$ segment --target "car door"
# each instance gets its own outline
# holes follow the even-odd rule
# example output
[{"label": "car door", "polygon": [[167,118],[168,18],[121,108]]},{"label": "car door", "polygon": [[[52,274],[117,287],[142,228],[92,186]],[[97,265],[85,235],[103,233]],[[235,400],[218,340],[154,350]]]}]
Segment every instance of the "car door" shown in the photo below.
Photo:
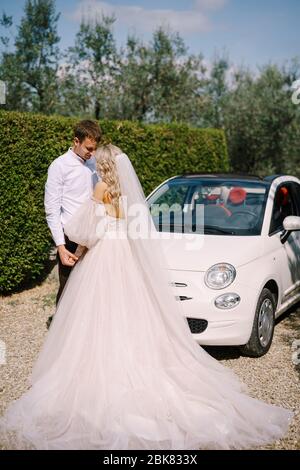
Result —
[{"label": "car door", "polygon": [[[296,285],[295,287],[296,291],[300,293],[300,231],[296,231],[294,232],[293,233],[293,238],[295,255],[296,259],[295,274]],[[295,202],[296,214],[299,218],[300,216],[300,184],[296,182],[291,182],[292,196]]]},{"label": "car door", "polygon": [[300,215],[298,203],[296,196],[297,192],[294,186],[295,182],[285,181],[278,186],[275,193],[269,234],[273,239],[277,247],[277,255],[282,288],[282,292],[281,303],[288,302],[295,294],[300,278],[299,265],[300,261],[299,232],[291,232],[285,242],[281,244],[281,236],[284,230],[283,223],[285,217],[292,215]]}]

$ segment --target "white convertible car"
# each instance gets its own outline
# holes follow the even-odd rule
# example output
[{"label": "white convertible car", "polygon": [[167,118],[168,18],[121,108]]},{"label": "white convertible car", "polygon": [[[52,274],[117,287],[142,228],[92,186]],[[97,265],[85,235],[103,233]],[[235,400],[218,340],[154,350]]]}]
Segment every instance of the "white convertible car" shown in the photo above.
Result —
[{"label": "white convertible car", "polygon": [[195,341],[203,345],[239,345],[244,354],[255,357],[263,356],[270,347],[274,331],[275,319],[300,300],[300,180],[291,176],[272,176],[264,178],[224,174],[187,174],[169,179],[154,190],[147,199],[156,228],[161,238],[171,275],[174,294],[181,303]]}]

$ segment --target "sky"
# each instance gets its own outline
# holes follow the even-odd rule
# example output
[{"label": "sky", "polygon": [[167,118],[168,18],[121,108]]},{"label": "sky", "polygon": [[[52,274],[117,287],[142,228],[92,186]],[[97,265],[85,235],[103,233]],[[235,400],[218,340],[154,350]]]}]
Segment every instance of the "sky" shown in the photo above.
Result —
[{"label": "sky", "polygon": [[[115,14],[117,20],[114,26],[114,34],[119,46],[125,44],[128,33],[133,33],[145,41],[150,40],[153,30],[161,25],[169,26],[173,31],[178,31],[188,47],[190,53],[202,53],[207,61],[212,60],[215,55],[225,53],[233,64],[247,66],[253,69],[267,63],[274,63],[283,64],[293,58],[300,55],[300,29],[299,25],[300,11],[300,0],[149,0],[56,0],[56,10],[61,13],[58,25],[58,32],[61,38],[60,46],[62,50],[72,45],[83,14],[87,18],[101,12],[108,14]],[[13,16],[14,23],[18,26],[24,10],[25,0],[0,0],[0,11]]]}]

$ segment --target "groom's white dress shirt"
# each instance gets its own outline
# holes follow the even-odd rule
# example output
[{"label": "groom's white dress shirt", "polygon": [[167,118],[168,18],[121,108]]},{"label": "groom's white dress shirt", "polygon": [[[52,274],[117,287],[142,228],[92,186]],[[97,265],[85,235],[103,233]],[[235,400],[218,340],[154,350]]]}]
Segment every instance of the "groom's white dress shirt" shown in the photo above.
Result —
[{"label": "groom's white dress shirt", "polygon": [[45,196],[44,200],[46,219],[56,246],[65,244],[65,238],[63,228],[65,224],[70,218],[81,204],[87,200],[92,195],[94,186],[99,179],[96,170],[95,157],[91,157],[89,160],[85,161],[70,149],[67,152],[54,160],[48,168],[48,176],[45,188]]}]

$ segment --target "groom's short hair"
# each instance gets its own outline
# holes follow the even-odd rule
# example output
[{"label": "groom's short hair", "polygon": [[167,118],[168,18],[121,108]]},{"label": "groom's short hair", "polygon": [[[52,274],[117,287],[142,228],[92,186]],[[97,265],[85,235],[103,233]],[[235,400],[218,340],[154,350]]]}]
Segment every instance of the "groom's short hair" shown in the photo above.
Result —
[{"label": "groom's short hair", "polygon": [[89,138],[96,141],[97,145],[101,140],[102,134],[101,129],[98,123],[94,121],[90,120],[82,120],[75,125],[74,130],[74,137],[77,137],[81,143],[85,138]]}]

